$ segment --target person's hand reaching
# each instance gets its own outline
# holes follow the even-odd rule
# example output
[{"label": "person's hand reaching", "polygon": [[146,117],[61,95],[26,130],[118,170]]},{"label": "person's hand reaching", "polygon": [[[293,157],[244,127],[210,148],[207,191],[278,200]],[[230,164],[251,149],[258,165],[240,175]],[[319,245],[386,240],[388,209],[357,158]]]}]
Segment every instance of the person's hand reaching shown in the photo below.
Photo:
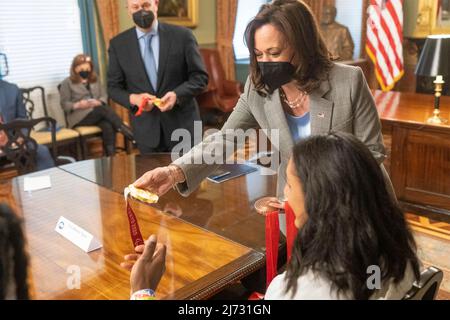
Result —
[{"label": "person's hand reaching", "polygon": [[172,187],[178,183],[184,182],[185,178],[183,173],[181,169],[172,165],[167,167],[160,167],[146,173],[136,181],[133,185],[137,188],[144,189],[149,191],[159,196],[161,196],[168,192]]}]

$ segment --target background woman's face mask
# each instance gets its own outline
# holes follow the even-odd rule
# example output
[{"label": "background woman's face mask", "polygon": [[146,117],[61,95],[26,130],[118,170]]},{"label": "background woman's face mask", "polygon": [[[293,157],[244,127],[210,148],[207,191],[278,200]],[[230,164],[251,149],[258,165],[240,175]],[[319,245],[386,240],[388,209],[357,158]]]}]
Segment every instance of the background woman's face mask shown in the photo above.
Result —
[{"label": "background woman's face mask", "polygon": [[293,77],[295,73],[295,67],[289,62],[257,62],[260,69],[263,81],[266,85],[271,93],[278,89],[282,86],[292,81]]},{"label": "background woman's face mask", "polygon": [[152,25],[155,19],[155,14],[151,11],[142,10],[135,12],[133,15],[133,20],[135,24],[139,27],[143,29],[149,29]]},{"label": "background woman's face mask", "polygon": [[90,71],[81,71],[78,73],[81,78],[84,79],[88,79],[90,75]]}]

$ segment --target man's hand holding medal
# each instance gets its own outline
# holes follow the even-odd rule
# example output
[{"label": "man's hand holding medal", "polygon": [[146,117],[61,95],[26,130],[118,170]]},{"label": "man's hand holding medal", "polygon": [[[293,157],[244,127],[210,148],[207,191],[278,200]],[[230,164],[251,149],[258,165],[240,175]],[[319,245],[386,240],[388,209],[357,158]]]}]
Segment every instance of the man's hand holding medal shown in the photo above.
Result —
[{"label": "man's hand holding medal", "polygon": [[159,108],[161,112],[167,112],[173,109],[176,104],[177,100],[177,96],[175,92],[172,91],[165,94],[163,98],[158,98],[150,94],[145,93],[141,94],[134,94],[130,95],[130,103],[135,106],[138,106],[138,111],[136,112],[136,116],[141,116],[145,112],[151,112],[155,107]]}]

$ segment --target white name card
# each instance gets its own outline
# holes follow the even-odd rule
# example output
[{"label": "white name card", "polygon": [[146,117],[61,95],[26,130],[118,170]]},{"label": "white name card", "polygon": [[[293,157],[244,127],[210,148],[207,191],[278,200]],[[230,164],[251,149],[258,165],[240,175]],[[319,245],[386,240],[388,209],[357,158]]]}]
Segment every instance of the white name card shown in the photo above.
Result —
[{"label": "white name card", "polygon": [[24,190],[25,192],[36,191],[51,188],[51,183],[50,176],[38,176],[36,177],[25,177],[24,180]]},{"label": "white name card", "polygon": [[72,222],[65,218],[64,217],[60,217],[55,228],[55,231],[80,248],[87,253],[94,251],[98,249],[102,248],[102,244],[91,234]]}]

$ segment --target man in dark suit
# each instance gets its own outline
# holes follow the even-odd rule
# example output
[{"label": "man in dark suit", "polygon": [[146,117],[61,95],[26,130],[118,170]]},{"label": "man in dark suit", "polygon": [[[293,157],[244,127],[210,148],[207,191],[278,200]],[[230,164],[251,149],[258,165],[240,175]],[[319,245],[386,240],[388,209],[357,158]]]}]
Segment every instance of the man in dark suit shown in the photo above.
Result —
[{"label": "man in dark suit", "polygon": [[[120,34],[111,40],[109,51],[108,89],[109,97],[131,111],[131,120],[133,131],[139,150],[144,154],[170,151],[179,142],[171,140],[172,132],[177,129],[185,129],[190,132],[192,145],[194,137],[194,121],[200,121],[198,106],[194,97],[202,92],[208,83],[208,75],[202,60],[195,37],[189,29],[158,22],[157,17],[159,0],[128,0],[128,10],[136,26]],[[136,116],[137,108],[143,104],[144,108],[143,115]],[[156,98],[161,98],[161,105],[156,108],[154,104]]]}]

